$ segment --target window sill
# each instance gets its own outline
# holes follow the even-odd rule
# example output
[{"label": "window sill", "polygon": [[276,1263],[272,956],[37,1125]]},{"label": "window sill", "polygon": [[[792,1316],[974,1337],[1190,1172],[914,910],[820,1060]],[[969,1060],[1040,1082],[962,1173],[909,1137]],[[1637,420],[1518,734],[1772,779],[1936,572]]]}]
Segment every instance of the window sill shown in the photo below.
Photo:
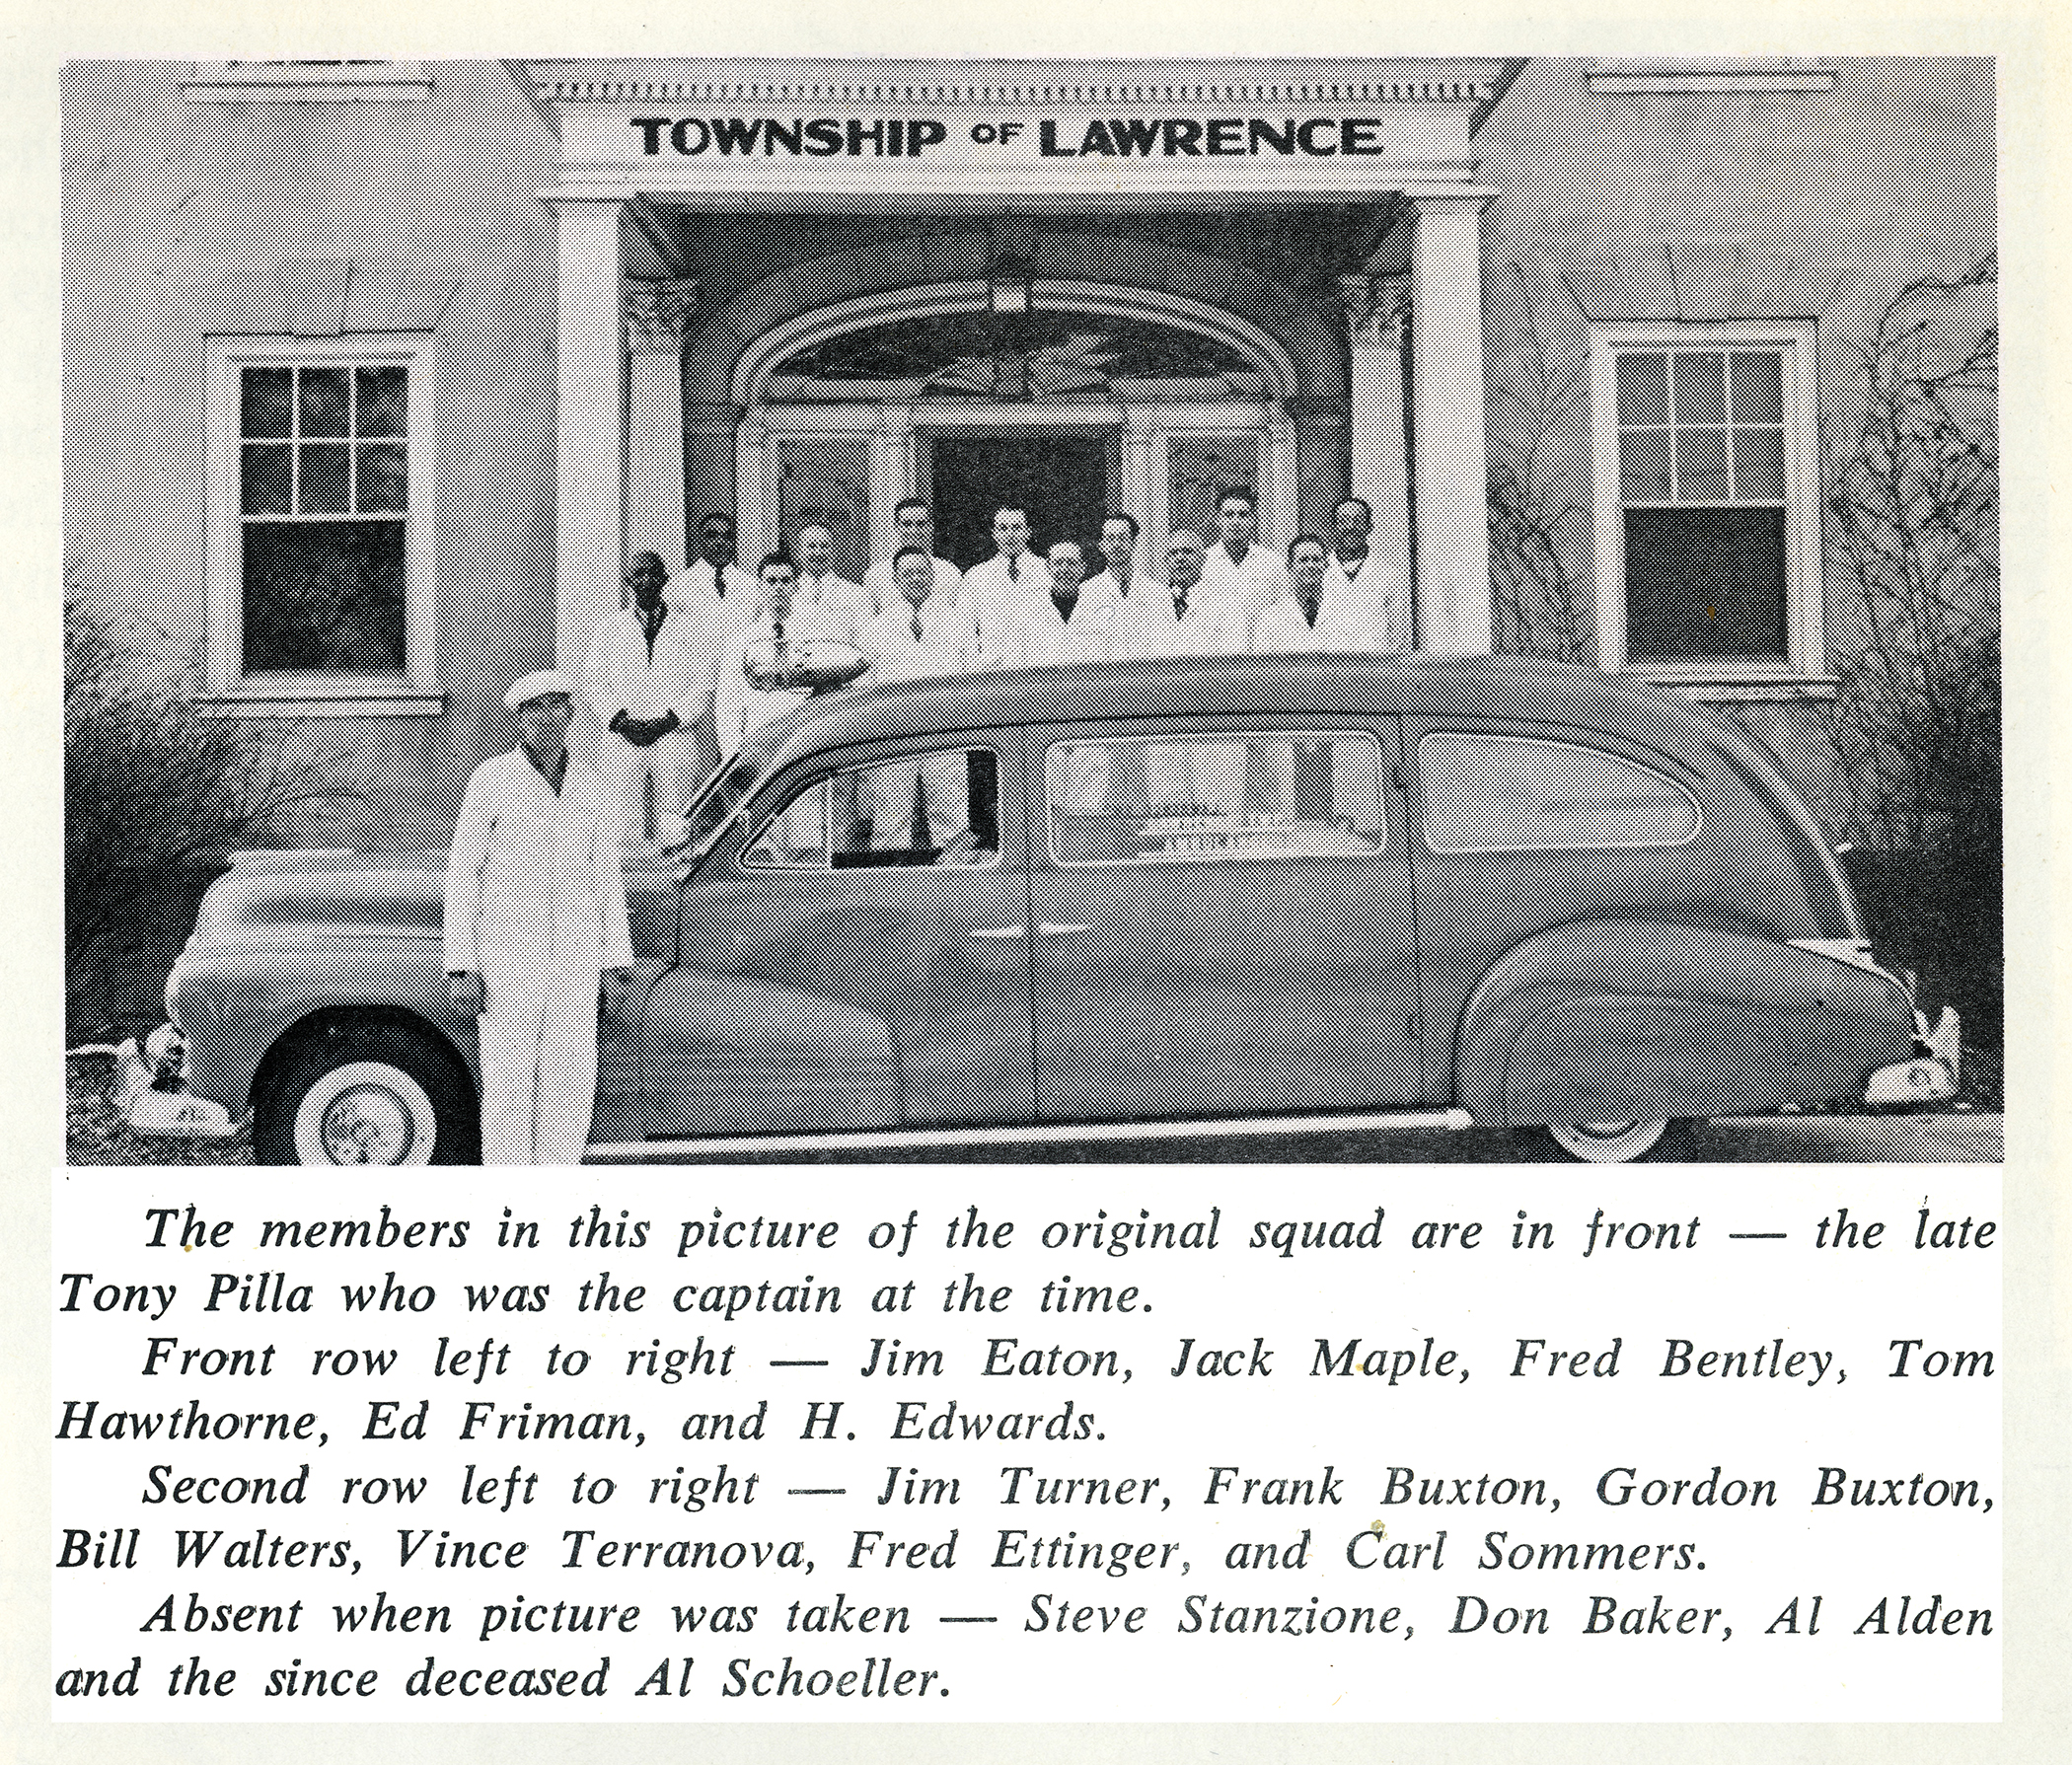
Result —
[{"label": "window sill", "polygon": [[444,710],[444,693],[433,691],[341,688],[334,690],[255,690],[197,695],[193,700],[202,715],[240,720],[341,719],[382,716],[434,716]]},{"label": "window sill", "polygon": [[1628,669],[1627,675],[1671,689],[1681,697],[1700,702],[1739,703],[1812,701],[1829,701],[1837,698],[1838,678],[1830,675],[1804,675],[1772,672],[1681,671],[1670,669]]},{"label": "window sill", "polygon": [[322,64],[233,64],[197,62],[180,87],[183,96],[190,101],[259,104],[311,102],[326,103],[427,98],[433,86],[427,70],[419,62],[393,62],[333,68]]}]

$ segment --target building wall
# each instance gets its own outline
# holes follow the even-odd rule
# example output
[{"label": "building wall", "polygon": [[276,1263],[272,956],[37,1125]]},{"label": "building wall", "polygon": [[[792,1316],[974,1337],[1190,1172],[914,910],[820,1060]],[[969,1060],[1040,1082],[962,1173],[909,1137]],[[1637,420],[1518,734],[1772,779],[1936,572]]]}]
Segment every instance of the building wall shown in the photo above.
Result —
[{"label": "building wall", "polygon": [[[1823,475],[1849,445],[1861,417],[1864,387],[1858,350],[1893,293],[1924,275],[1961,275],[1997,246],[1994,71],[1989,60],[1839,60],[1831,93],[1599,93],[1589,90],[1587,61],[1529,62],[1477,135],[1479,178],[1498,188],[1485,223],[1485,320],[1491,458],[1522,470],[1556,533],[1587,659],[1594,659],[1589,334],[1591,320],[1814,319]],[[1831,771],[1830,705],[1818,701],[1728,707],[1818,796],[1833,825],[1846,819]],[[1833,672],[1864,644],[1864,609],[1832,554],[1830,535],[1824,610],[1826,670]],[[1499,647],[1561,650],[1563,621],[1546,612],[1499,632]],[[1969,316],[1976,325],[1993,323],[1989,292]]]},{"label": "building wall", "polygon": [[431,415],[438,492],[431,569],[440,629],[441,713],[252,726],[254,743],[315,740],[344,750],[361,794],[316,807],[296,834],[304,843],[392,849],[445,837],[465,778],[484,753],[512,739],[499,694],[514,674],[550,661],[555,573],[552,485],[555,428],[553,348],[556,288],[552,217],[538,195],[552,181],[557,143],[511,72],[496,62],[431,63],[429,96],[313,104],[196,102],[179,89],[185,63],[74,65],[63,82],[64,508],[70,589],[102,608],[148,662],[194,681],[204,636],[205,468],[204,338],[211,333],[428,329],[437,340]]}]

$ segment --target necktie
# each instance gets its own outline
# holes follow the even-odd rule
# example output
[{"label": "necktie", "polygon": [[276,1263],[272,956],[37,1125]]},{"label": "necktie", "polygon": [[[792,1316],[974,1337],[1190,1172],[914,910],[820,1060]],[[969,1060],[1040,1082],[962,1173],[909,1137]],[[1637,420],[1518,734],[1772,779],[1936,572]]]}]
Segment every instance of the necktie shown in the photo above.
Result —
[{"label": "necktie", "polygon": [[1008,561],[1008,573],[1011,581],[1018,582],[1018,558],[1010,557]]},{"label": "necktie", "polygon": [[1184,588],[1175,588],[1173,595],[1173,601],[1176,620],[1185,620],[1188,604],[1188,590]]},{"label": "necktie", "polygon": [[917,609],[912,618],[912,634],[917,643],[921,640],[923,634],[921,618]]}]

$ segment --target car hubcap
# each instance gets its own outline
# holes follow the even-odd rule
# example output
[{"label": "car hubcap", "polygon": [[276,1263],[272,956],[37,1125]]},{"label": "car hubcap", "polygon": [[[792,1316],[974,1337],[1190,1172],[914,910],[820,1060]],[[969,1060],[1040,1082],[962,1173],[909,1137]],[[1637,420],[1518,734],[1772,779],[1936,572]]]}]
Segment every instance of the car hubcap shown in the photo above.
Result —
[{"label": "car hubcap", "polygon": [[347,1066],[326,1074],[308,1091],[298,1112],[296,1127],[297,1155],[304,1164],[356,1165],[422,1165],[429,1162],[436,1134],[435,1111],[427,1093],[407,1072],[380,1063]]},{"label": "car hubcap", "polygon": [[369,1087],[357,1087],[337,1099],[325,1113],[322,1130],[325,1148],[332,1162],[339,1164],[363,1163],[398,1164],[410,1143],[410,1123],[405,1103],[391,1091]]}]

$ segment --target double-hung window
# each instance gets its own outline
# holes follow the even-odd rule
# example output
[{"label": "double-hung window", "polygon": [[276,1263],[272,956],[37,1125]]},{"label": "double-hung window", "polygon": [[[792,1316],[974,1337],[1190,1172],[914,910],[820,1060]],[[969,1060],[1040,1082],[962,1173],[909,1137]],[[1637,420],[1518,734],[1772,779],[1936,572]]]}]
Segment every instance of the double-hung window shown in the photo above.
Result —
[{"label": "double-hung window", "polygon": [[1821,677],[1822,563],[1818,537],[1819,458],[1812,322],[1724,326],[1605,325],[1591,336],[1598,657],[1604,666],[1720,687],[1804,682]]},{"label": "double-hung window", "polygon": [[223,707],[264,713],[336,714],[436,709],[436,641],[430,583],[429,338],[369,336],[329,338],[216,338],[209,349],[210,499],[208,674],[211,694]]}]

